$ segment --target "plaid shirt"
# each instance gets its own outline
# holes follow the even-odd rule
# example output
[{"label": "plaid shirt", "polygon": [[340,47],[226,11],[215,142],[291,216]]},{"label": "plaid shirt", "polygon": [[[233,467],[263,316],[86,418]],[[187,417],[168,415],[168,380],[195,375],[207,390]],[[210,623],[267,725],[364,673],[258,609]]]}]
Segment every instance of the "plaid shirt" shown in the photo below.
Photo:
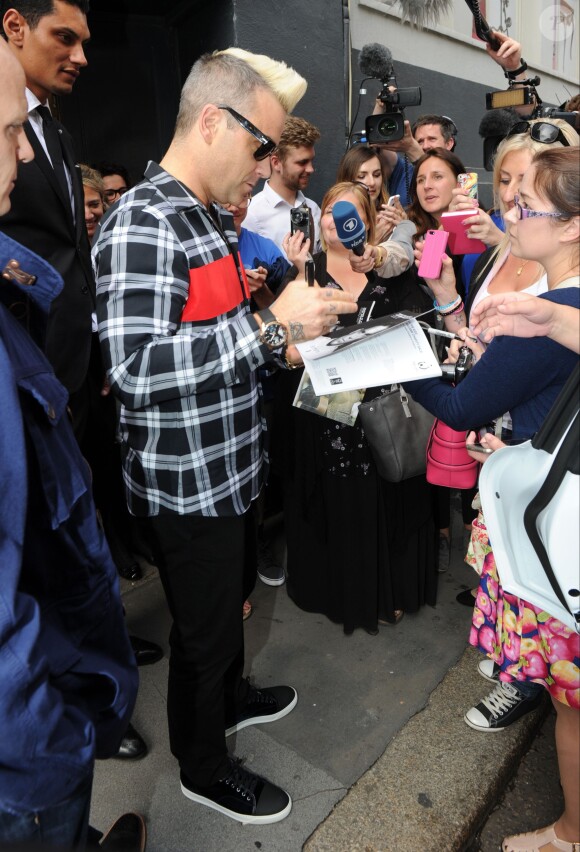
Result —
[{"label": "plaid shirt", "polygon": [[[131,513],[143,517],[169,512],[217,517],[243,514],[260,491],[265,458],[260,391],[255,369],[273,356],[259,341],[257,325],[250,312],[244,273],[241,279],[223,234],[237,254],[237,240],[231,216],[214,207],[209,211],[178,181],[154,163],[149,163],[142,183],[124,195],[103,220],[93,254],[97,280],[97,312],[103,355],[112,389],[121,401],[120,428],[125,481]],[[212,217],[221,223],[222,234]]]}]

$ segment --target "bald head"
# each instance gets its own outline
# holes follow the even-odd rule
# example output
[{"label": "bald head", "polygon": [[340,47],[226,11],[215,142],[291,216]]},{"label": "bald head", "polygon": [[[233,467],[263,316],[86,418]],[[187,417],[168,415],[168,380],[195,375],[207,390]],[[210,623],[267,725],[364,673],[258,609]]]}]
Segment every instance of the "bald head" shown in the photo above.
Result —
[{"label": "bald head", "polygon": [[24,123],[27,119],[27,103],[25,95],[25,76],[21,66],[3,39],[0,39],[0,78],[2,82],[0,89],[0,215],[4,215],[10,208],[10,195],[17,177],[18,163],[32,160],[34,155],[23,129]]}]

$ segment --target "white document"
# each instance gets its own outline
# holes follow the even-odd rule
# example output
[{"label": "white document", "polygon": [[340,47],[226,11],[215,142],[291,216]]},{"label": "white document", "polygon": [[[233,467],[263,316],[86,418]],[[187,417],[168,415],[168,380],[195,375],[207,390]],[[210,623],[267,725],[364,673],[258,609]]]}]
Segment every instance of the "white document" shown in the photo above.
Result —
[{"label": "white document", "polygon": [[417,379],[441,376],[441,371],[429,341],[417,321],[403,312],[372,320],[364,324],[334,331],[328,335],[297,345],[316,394],[320,395],[403,382]]}]

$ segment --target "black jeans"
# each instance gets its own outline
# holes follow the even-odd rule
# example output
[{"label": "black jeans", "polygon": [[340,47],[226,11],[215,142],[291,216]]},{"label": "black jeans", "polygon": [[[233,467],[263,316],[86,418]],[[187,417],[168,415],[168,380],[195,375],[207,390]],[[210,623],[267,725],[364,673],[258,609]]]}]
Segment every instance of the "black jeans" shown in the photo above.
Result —
[{"label": "black jeans", "polygon": [[171,751],[178,760],[182,770],[195,785],[208,786],[223,777],[228,765],[225,728],[233,723],[248,694],[248,682],[243,680],[244,652],[242,605],[254,586],[256,577],[256,531],[253,510],[242,516],[221,518],[167,514],[148,519],[153,554],[156,560],[173,621],[171,630],[168,693],[168,717]]}]

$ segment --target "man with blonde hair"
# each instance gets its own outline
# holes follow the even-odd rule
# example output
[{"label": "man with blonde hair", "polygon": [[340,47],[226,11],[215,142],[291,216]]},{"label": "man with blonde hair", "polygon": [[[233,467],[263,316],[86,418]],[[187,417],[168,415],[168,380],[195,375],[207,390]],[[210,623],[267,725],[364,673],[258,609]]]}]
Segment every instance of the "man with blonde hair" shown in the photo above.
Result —
[{"label": "man with blonde hair", "polygon": [[314,245],[310,247],[312,253],[319,248],[319,235],[320,209],[317,203],[303,194],[314,171],[315,145],[321,136],[319,130],[305,119],[293,116],[287,116],[278,146],[271,156],[272,175],[262,190],[252,198],[244,227],[270,239],[283,251],[283,239],[290,230],[290,210],[305,203],[312,211],[315,233]]},{"label": "man with blonde hair", "polygon": [[269,156],[280,139],[287,110],[292,109],[307,87],[303,78],[282,63],[233,48],[199,58],[183,87],[174,138],[160,164],[149,163],[142,183],[125,193],[104,218],[93,253],[97,272],[97,310],[101,343],[112,391],[121,401],[120,430],[130,511],[144,518],[173,620],[168,691],[168,716],[171,750],[179,762],[183,795],[241,822],[263,824],[282,820],[292,809],[287,792],[243,767],[228,754],[225,737],[247,726],[277,720],[291,711],[298,701],[296,691],[288,685],[259,690],[242,678],[244,661],[242,605],[255,581],[256,552],[252,504],[262,488],[267,460],[256,368],[273,360],[282,365],[297,358],[293,343],[318,336],[356,306],[348,294],[293,281],[268,309],[251,314],[247,281],[240,263],[233,216],[213,203],[240,205],[260,177],[269,176]]}]

